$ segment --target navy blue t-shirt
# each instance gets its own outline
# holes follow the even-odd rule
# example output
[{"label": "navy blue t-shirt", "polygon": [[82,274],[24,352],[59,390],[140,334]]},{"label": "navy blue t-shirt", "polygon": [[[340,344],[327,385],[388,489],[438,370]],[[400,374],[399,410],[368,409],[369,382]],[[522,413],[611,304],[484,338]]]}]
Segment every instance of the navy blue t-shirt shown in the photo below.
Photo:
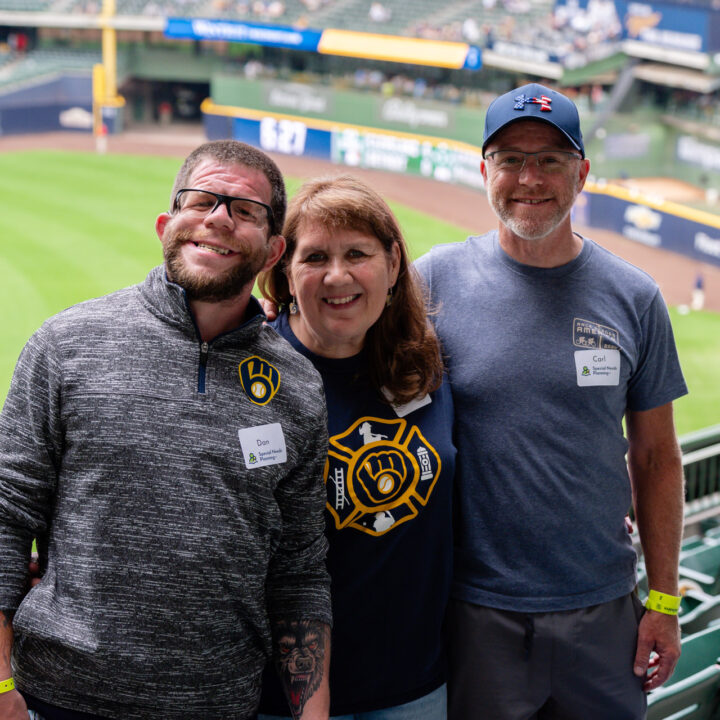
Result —
[{"label": "navy blue t-shirt", "polygon": [[[452,495],[456,453],[452,438],[453,410],[451,394],[447,382],[425,399],[398,410],[381,401],[368,379],[365,354],[343,359],[322,358],[308,351],[291,332],[286,313],[270,324],[300,352],[311,360],[322,376],[328,407],[330,443],[325,479],[327,488],[326,525],[329,542],[328,565],[332,580],[333,625],[330,675],[331,715],[371,711],[409,702],[434,690],[444,682],[444,650],[441,629],[452,577]],[[288,716],[288,707],[273,668],[267,668],[265,675],[260,712]]]}]

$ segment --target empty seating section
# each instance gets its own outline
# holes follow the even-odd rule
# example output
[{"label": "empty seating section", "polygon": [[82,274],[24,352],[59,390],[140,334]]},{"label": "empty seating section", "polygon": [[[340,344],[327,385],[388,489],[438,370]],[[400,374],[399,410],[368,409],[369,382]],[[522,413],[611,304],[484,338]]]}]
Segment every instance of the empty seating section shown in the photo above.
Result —
[{"label": "empty seating section", "polygon": [[0,0],[0,11],[34,12],[37,11],[47,11],[55,0]]},{"label": "empty seating section", "polygon": [[720,686],[720,624],[688,636],[682,640],[682,653],[673,675],[663,687],[651,693],[648,699],[648,720],[662,720],[671,718],[683,718],[683,720],[714,720],[717,716],[715,712]]},{"label": "empty seating section", "polygon": [[[682,543],[679,570],[682,599],[679,616],[682,639],[682,655],[674,672],[667,684],[649,694],[648,720],[720,720],[720,522],[715,518],[696,534],[686,537]],[[638,564],[638,592],[643,601],[647,595],[648,585],[643,561]]]},{"label": "empty seating section", "polygon": [[10,85],[30,79],[63,71],[84,71],[91,72],[93,64],[100,62],[101,58],[100,52],[71,50],[36,50],[24,56],[15,56],[13,62],[0,63],[0,86]]},{"label": "empty seating section", "polygon": [[710,594],[720,594],[720,540],[708,540],[708,543],[685,552],[680,561],[680,577],[696,582],[704,591]]}]

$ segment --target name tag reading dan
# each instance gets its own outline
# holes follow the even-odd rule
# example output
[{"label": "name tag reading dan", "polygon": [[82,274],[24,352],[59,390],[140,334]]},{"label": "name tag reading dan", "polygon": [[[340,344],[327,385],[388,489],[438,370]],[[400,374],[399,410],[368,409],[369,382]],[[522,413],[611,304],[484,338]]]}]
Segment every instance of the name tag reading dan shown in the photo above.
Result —
[{"label": "name tag reading dan", "polygon": [[590,386],[619,386],[621,357],[620,359],[620,350],[603,349],[583,350],[574,352],[577,377],[577,383],[579,387]]},{"label": "name tag reading dan", "polygon": [[247,469],[252,469],[268,465],[285,463],[287,459],[286,445],[282,428],[279,423],[240,429],[238,435]]}]

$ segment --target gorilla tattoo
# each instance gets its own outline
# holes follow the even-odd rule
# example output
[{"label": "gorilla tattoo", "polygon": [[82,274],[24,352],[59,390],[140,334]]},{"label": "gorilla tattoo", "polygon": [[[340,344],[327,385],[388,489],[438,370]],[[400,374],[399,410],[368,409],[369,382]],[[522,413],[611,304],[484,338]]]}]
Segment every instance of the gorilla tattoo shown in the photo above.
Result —
[{"label": "gorilla tattoo", "polygon": [[292,717],[296,719],[300,717],[307,701],[321,684],[324,666],[325,644],[324,624],[317,621],[279,621],[276,627],[276,665],[283,688],[289,700]]}]

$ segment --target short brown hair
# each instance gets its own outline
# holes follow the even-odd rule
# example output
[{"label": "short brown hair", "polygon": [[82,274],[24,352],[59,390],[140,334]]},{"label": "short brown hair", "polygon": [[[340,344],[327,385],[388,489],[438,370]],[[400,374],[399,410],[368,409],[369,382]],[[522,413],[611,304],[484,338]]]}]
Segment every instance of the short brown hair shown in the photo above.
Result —
[{"label": "short brown hair", "polygon": [[390,306],[385,308],[379,319],[367,332],[365,346],[369,360],[369,373],[373,384],[379,392],[383,387],[392,394],[394,402],[402,404],[438,388],[442,378],[442,364],[439,341],[427,317],[427,311],[422,281],[410,262],[406,244],[396,218],[384,200],[372,189],[352,175],[316,178],[304,184],[290,202],[283,231],[286,242],[286,250],[279,263],[259,276],[258,281],[262,294],[280,307],[288,304],[291,298],[286,274],[295,251],[299,234],[308,223],[316,223],[328,230],[351,229],[366,232],[377,237],[386,252],[390,253],[394,244],[398,246],[400,258],[399,272]]},{"label": "short brown hair", "polygon": [[175,198],[179,189],[186,187],[190,177],[201,161],[209,157],[225,165],[236,164],[261,171],[269,181],[271,188],[271,199],[270,204],[273,214],[274,226],[270,228],[270,234],[279,234],[284,222],[287,204],[286,190],[283,177],[281,172],[273,160],[261,150],[236,140],[218,140],[202,144],[190,153],[186,158],[176,176],[170,200],[171,213],[175,211]]}]

